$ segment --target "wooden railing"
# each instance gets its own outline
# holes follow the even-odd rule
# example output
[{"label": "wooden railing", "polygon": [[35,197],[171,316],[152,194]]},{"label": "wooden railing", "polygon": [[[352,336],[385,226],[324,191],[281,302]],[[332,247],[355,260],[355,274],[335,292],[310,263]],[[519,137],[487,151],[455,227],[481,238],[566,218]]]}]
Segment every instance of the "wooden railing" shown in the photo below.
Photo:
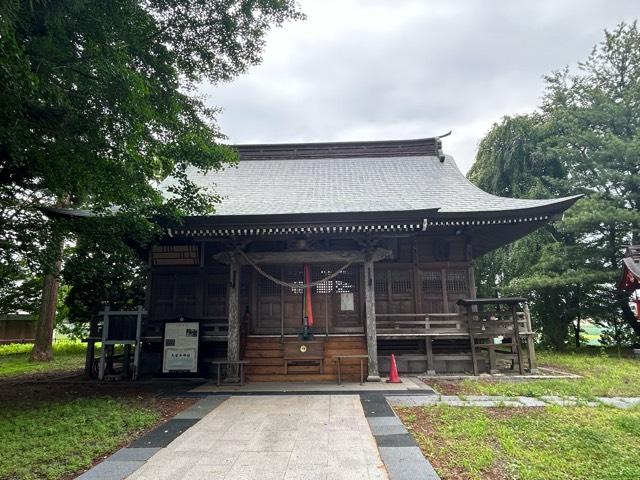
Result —
[{"label": "wooden railing", "polygon": [[[467,312],[445,313],[409,314],[376,314],[376,332],[378,337],[399,337],[416,338],[429,336],[436,337],[468,337],[471,331],[475,333],[495,334],[497,336],[509,336],[514,330],[513,322],[511,318],[511,312],[505,311],[495,312],[483,311],[481,315],[473,315],[470,322]],[[520,311],[516,313],[520,335],[532,334],[530,317],[526,311]]]},{"label": "wooden railing", "polygon": [[[511,359],[512,368],[518,367],[520,374],[524,374],[523,341],[527,344],[528,369],[530,373],[535,373],[536,367],[534,344],[534,334],[526,300],[519,298],[481,299],[465,299],[458,302],[459,307],[463,308],[464,312],[448,313],[393,314],[387,313],[376,314],[376,334],[378,338],[400,339],[404,338],[408,339],[425,338],[427,371],[435,374],[433,346],[432,341],[439,339],[455,339],[464,338],[468,339],[473,364],[474,374],[478,374],[478,356],[483,352],[487,353],[491,373],[497,372],[497,357]],[[524,311],[516,310],[519,305],[524,306]]]}]

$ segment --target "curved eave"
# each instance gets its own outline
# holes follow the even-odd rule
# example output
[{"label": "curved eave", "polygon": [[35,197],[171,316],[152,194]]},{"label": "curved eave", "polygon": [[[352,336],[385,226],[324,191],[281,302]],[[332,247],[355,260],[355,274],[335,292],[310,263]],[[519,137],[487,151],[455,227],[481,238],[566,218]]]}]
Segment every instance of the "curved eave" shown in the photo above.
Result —
[{"label": "curved eave", "polygon": [[513,199],[513,208],[494,210],[453,211],[439,210],[437,217],[454,219],[471,218],[475,219],[488,218],[502,218],[531,217],[543,215],[547,215],[551,218],[560,215],[574,204],[583,196],[582,194],[551,200],[540,200],[541,204],[528,206],[521,206],[519,199]]},{"label": "curved eave", "polygon": [[42,213],[48,217],[53,218],[92,218],[97,216],[95,213],[89,210],[54,207],[39,206],[38,208]]},{"label": "curved eave", "polygon": [[623,258],[623,269],[622,274],[617,284],[617,289],[628,292],[640,289],[640,263],[636,262],[632,257]]}]

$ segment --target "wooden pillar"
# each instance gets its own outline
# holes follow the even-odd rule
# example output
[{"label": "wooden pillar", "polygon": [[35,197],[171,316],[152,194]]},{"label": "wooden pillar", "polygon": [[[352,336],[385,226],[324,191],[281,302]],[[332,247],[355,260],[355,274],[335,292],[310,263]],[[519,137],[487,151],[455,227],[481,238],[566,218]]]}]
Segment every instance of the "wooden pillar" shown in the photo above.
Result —
[{"label": "wooden pillar", "polygon": [[[228,331],[227,360],[230,362],[238,362],[240,353],[240,328],[238,307],[239,303],[238,292],[239,294],[239,272],[238,263],[235,255],[231,255],[231,260],[229,264],[229,274],[230,272],[228,291]],[[226,382],[235,382],[239,381],[238,372],[238,363],[228,365]]]},{"label": "wooden pillar", "polygon": [[368,258],[364,263],[364,277],[365,299],[366,326],[367,338],[368,362],[368,374],[367,381],[372,382],[380,382],[378,363],[376,326],[375,305],[374,261]]},{"label": "wooden pillar", "polygon": [[527,302],[525,302],[524,305],[525,326],[527,333],[527,349],[529,364],[529,373],[534,374],[538,373],[534,342],[532,325],[529,306]]},{"label": "wooden pillar", "polygon": [[524,370],[522,352],[522,346],[517,314],[517,304],[511,304],[511,313],[514,331],[514,337],[512,341],[515,346],[515,352],[517,356],[519,369],[519,374],[522,375],[524,374]]}]

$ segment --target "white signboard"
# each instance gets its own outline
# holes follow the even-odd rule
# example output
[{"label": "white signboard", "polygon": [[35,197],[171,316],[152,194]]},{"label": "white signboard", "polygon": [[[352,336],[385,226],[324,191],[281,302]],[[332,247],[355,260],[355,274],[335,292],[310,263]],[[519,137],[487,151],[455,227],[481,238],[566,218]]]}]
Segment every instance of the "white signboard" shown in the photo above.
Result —
[{"label": "white signboard", "polygon": [[352,293],[342,293],[341,296],[341,311],[353,311],[354,309],[354,294]]},{"label": "white signboard", "polygon": [[165,323],[164,349],[163,358],[163,373],[182,372],[197,372],[198,360],[199,326],[198,322],[176,322],[176,323]]}]

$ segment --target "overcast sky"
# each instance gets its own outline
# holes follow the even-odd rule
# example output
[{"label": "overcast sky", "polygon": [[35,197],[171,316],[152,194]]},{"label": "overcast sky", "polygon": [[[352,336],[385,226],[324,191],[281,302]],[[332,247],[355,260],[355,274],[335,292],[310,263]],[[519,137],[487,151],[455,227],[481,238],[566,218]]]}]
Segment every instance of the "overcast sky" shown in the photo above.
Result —
[{"label": "overcast sky", "polygon": [[611,29],[621,21],[632,21],[640,11],[639,0],[421,0],[309,0],[299,2],[308,19],[304,21],[286,24],[268,35],[263,62],[229,84],[203,86],[201,90],[210,105],[222,108],[219,124],[231,143],[263,143],[421,138],[454,131],[444,142],[445,152],[453,155],[465,173],[473,162],[479,141],[493,124],[503,116],[532,111],[538,103],[544,87],[543,75],[586,58],[593,45],[601,40],[603,28]]}]

